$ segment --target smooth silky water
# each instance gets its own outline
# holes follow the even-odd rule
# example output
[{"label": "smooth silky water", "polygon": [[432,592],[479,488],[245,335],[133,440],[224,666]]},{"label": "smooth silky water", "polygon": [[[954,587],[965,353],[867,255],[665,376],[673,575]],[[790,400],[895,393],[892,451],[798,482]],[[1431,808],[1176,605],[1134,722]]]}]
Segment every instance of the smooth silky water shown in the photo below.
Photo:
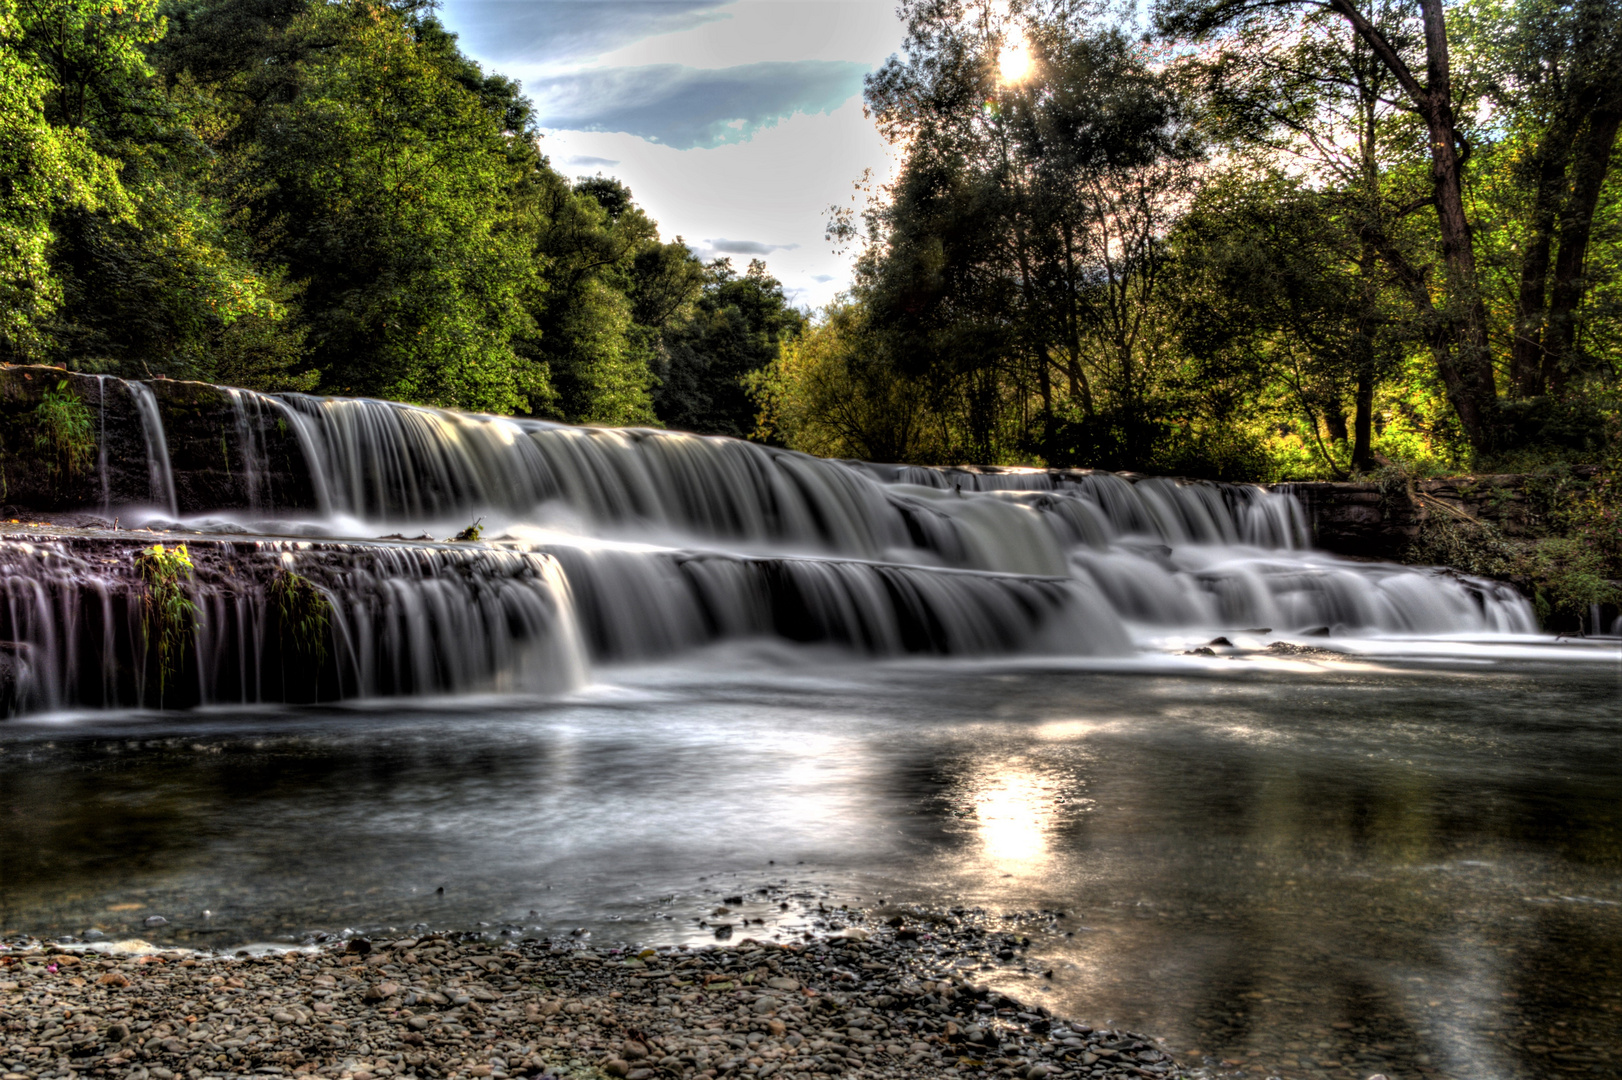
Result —
[{"label": "smooth silky water", "polygon": [[[969,974],[1078,1019],[1146,1031],[1212,1074],[1493,1078],[1622,1074],[1621,658],[1615,638],[1562,642],[1537,634],[1529,605],[1505,585],[1436,570],[1341,559],[1310,549],[1303,511],[1284,490],[1101,475],[969,472],[831,462],[730,440],[490,419],[381,403],[231,392],[241,506],[180,514],[158,399],[130,383],[146,439],[152,508],[121,515],[197,545],[199,622],[181,713],[130,708],[155,699],[129,668],[140,647],[138,591],[106,530],[11,542],[0,555],[0,633],[22,715],[0,726],[0,931],[229,948],[428,927],[608,943],[713,942],[704,920],[720,898],[742,894],[749,935],[786,937],[829,924],[840,904],[1060,913],[1018,923],[1034,940],[1023,969],[990,959]],[[332,605],[319,705],[277,705],[294,682],[272,649],[270,573],[301,573]],[[296,434],[315,503],[280,506],[263,449],[272,424]],[[482,516],[481,544],[395,538],[448,536]]]}]

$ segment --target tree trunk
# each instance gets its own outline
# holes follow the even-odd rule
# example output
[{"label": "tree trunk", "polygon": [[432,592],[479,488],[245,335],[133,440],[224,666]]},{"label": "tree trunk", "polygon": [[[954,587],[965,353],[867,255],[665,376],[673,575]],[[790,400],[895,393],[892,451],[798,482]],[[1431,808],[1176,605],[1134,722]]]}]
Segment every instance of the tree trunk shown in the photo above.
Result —
[{"label": "tree trunk", "polygon": [[1079,399],[1085,416],[1091,418],[1094,414],[1095,408],[1089,382],[1081,366],[1081,349],[1079,305],[1079,290],[1074,262],[1073,231],[1070,222],[1066,219],[1061,221],[1062,237],[1065,247],[1066,299],[1066,323],[1068,352],[1067,369],[1070,395],[1073,401]]},{"label": "tree trunk", "polygon": [[1574,364],[1577,310],[1586,289],[1584,268],[1595,212],[1613,154],[1622,115],[1620,111],[1595,112],[1574,150],[1569,199],[1560,223],[1559,240],[1545,341],[1543,376],[1550,391],[1563,390]]},{"label": "tree trunk", "polygon": [[1433,187],[1435,191],[1444,262],[1447,266],[1450,315],[1457,323],[1457,357],[1448,361],[1457,368],[1452,380],[1444,370],[1443,374],[1467,437],[1475,450],[1491,449],[1496,437],[1497,390],[1487,335],[1487,313],[1478,282],[1471,233],[1462,198],[1461,158],[1451,101],[1450,68],[1442,0],[1421,0],[1426,41],[1428,101],[1423,111],[1431,139]]},{"label": "tree trunk", "polygon": [[1497,399],[1495,376],[1488,346],[1486,309],[1479,290],[1471,234],[1463,202],[1459,140],[1451,104],[1450,63],[1442,0],[1420,0],[1426,47],[1426,82],[1422,84],[1381,31],[1368,20],[1350,0],[1328,0],[1332,9],[1343,15],[1397,79],[1428,126],[1432,164],[1432,185],[1447,276],[1448,347],[1434,351],[1439,373],[1469,442],[1477,451],[1489,449],[1496,441]]},{"label": "tree trunk", "polygon": [[1345,415],[1338,404],[1326,410],[1324,420],[1326,429],[1332,442],[1337,442],[1343,444],[1349,441],[1349,433]]},{"label": "tree trunk", "polygon": [[1372,409],[1375,385],[1375,375],[1372,347],[1359,367],[1355,399],[1352,465],[1354,471],[1364,472],[1371,471],[1375,465],[1371,448],[1372,434]]},{"label": "tree trunk", "polygon": [[1569,126],[1562,117],[1549,125],[1539,148],[1539,166],[1526,250],[1523,262],[1512,351],[1511,374],[1516,394],[1521,397],[1538,397],[1544,390],[1544,335],[1547,312],[1547,287],[1557,212],[1569,157]]},{"label": "tree trunk", "polygon": [[1353,471],[1371,471],[1374,466],[1372,451],[1372,412],[1377,370],[1376,360],[1375,323],[1379,316],[1378,307],[1379,284],[1374,273],[1377,255],[1373,244],[1364,238],[1360,245],[1360,257],[1358,262],[1360,310],[1353,347],[1357,365],[1357,379],[1354,402],[1352,465]]}]

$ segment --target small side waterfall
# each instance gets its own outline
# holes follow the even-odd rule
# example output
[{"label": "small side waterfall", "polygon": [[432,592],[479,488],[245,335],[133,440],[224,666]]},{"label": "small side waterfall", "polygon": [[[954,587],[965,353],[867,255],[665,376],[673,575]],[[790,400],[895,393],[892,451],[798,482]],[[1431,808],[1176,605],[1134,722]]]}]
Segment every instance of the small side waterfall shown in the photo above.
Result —
[{"label": "small side waterfall", "polygon": [[[135,402],[145,438],[152,502],[166,509],[172,514],[179,514],[178,503],[166,435],[157,400],[151,388],[140,382],[130,382],[125,384]],[[103,462],[103,475],[107,473]]]},{"label": "small side waterfall", "polygon": [[[712,642],[750,637],[836,647],[871,656],[1021,653],[1121,655],[1160,637],[1254,629],[1360,635],[1527,633],[1536,629],[1529,605],[1508,586],[1444,570],[1352,561],[1315,551],[1297,499],[1259,486],[1184,481],[1078,470],[933,468],[827,460],[737,440],[651,430],[582,428],[364,400],[278,395],[178,383],[134,384],[99,376],[99,505],[149,502],[167,515],[153,524],[189,533],[199,570],[188,588],[199,612],[183,668],[160,679],[151,654],[132,540],[124,533],[0,543],[0,680],[17,708],[159,704],[176,705],[565,688],[585,679],[590,664],[664,658]],[[331,621],[318,642],[289,639],[270,586],[280,574],[296,574],[326,598]],[[427,542],[483,518],[486,532],[479,544]],[[107,392],[124,385],[133,404],[113,432]],[[125,458],[146,447],[145,491]]]}]

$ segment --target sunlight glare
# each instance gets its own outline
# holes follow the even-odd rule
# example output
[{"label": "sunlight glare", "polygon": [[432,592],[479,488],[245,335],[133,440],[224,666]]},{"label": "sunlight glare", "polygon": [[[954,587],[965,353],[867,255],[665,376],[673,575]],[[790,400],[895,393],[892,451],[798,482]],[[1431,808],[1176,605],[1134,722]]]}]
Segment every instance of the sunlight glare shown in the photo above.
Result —
[{"label": "sunlight glare", "polygon": [[1031,73],[1034,63],[1028,44],[1022,40],[1016,40],[1004,44],[999,52],[998,63],[1001,82],[1006,85],[1013,85],[1024,81]]},{"label": "sunlight glare", "polygon": [[985,854],[997,865],[1029,872],[1045,861],[1048,851],[1048,831],[1053,818],[1050,794],[1035,774],[1008,770],[990,780],[975,800],[978,829]]}]

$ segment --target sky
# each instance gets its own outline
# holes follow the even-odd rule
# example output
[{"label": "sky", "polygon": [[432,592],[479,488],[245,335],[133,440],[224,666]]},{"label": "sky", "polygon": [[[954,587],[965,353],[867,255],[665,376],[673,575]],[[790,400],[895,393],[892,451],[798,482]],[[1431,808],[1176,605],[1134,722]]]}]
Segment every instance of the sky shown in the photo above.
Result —
[{"label": "sky", "polygon": [[849,284],[851,254],[836,255],[823,235],[830,203],[847,203],[866,168],[882,181],[893,171],[893,156],[862,111],[862,79],[900,47],[903,34],[893,0],[444,0],[441,16],[469,54],[490,70],[521,80],[541,116],[542,149],[566,176],[613,176],[625,183],[668,240],[679,236],[703,259],[729,255],[739,270],[761,257],[797,306],[819,308]]}]

